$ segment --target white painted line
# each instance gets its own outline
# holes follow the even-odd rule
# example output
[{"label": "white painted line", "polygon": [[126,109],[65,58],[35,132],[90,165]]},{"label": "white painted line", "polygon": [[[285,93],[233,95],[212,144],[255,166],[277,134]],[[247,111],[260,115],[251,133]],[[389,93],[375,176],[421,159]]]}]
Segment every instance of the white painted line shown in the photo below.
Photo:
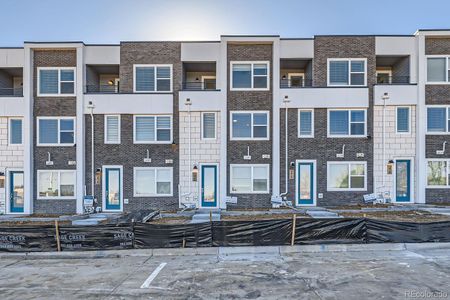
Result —
[{"label": "white painted line", "polygon": [[149,288],[151,283],[156,277],[159,273],[167,264],[167,263],[163,262],[165,263],[161,263],[150,275],[141,286],[140,289]]}]

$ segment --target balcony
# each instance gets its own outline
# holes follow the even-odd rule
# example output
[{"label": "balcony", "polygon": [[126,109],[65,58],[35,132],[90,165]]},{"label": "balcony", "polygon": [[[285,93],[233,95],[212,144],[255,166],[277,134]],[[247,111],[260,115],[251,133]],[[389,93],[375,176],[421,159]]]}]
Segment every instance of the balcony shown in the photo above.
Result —
[{"label": "balcony", "polygon": [[376,83],[381,85],[385,85],[410,84],[410,56],[376,56]]},{"label": "balcony", "polygon": [[86,79],[85,94],[114,94],[120,92],[119,85],[120,81],[119,76],[119,65],[86,65]]},{"label": "balcony", "polygon": [[216,62],[183,62],[183,80],[182,89],[186,91],[212,91],[217,90],[216,77]]},{"label": "balcony", "polygon": [[0,68],[0,97],[23,97],[23,68]]},{"label": "balcony", "polygon": [[297,88],[312,87],[312,59],[280,59],[280,89]]}]

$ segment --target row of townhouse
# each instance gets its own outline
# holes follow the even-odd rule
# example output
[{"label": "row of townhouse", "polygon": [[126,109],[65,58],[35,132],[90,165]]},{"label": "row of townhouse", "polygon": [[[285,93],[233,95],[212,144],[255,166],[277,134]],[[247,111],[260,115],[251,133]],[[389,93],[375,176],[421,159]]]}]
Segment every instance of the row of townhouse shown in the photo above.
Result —
[{"label": "row of townhouse", "polygon": [[400,203],[450,203],[450,139],[450,30],[419,30],[414,35],[396,36],[318,36],[306,39],[284,39],[277,36],[222,36],[220,41],[186,42],[123,42],[118,45],[88,45],[81,42],[25,42],[22,48],[0,48],[0,211],[7,214],[50,213],[54,214],[83,213],[83,200],[93,195],[102,211],[134,211],[142,209],[174,210],[186,207],[209,208],[270,208],[282,197],[297,206],[308,205],[330,206],[360,203],[366,194],[376,194]]}]

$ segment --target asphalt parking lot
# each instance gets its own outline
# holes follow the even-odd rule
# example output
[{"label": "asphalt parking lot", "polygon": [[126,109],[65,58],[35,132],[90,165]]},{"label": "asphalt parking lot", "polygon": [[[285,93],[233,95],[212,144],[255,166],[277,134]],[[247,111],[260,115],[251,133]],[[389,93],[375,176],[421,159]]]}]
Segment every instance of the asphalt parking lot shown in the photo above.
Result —
[{"label": "asphalt parking lot", "polygon": [[413,299],[421,298],[434,299],[450,299],[450,248],[420,250],[298,253],[282,255],[270,253],[264,254],[234,254],[226,256],[205,255],[189,256],[139,256],[107,258],[50,259],[34,258],[13,258],[3,257],[0,261],[0,291],[1,299],[178,299]]}]

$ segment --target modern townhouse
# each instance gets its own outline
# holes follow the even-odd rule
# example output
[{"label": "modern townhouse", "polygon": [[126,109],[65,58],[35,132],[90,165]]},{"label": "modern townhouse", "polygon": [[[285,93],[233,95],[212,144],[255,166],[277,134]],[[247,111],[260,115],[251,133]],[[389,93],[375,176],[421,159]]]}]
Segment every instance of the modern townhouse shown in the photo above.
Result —
[{"label": "modern townhouse", "polygon": [[450,110],[450,30],[420,30],[413,35],[397,36],[317,36],[305,39],[284,39],[277,36],[222,36],[219,41],[180,42],[122,42],[116,45],[90,45],[79,42],[26,42],[23,48],[0,48],[0,210],[8,214],[57,214],[82,213],[84,200],[95,198],[98,208],[106,212],[134,211],[145,209],[176,210],[186,208],[238,209],[279,207],[281,198],[296,206],[331,206],[361,203],[366,195],[374,194],[397,203],[450,203],[450,152],[448,145]]}]

